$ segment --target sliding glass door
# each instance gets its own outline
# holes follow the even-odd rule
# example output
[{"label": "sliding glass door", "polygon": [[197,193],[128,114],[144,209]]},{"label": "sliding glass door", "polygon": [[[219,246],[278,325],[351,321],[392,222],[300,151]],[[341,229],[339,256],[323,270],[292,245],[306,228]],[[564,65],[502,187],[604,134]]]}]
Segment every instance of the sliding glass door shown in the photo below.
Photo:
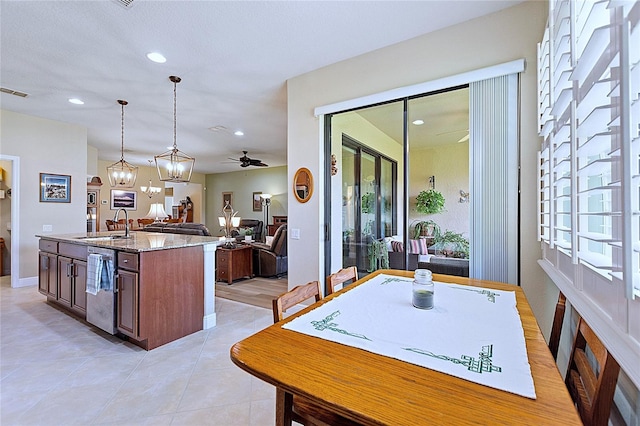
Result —
[{"label": "sliding glass door", "polygon": [[397,164],[392,160],[374,151],[352,138],[342,135],[342,204],[343,266],[356,266],[362,275],[379,268],[384,262],[375,251],[376,243],[391,235],[396,229],[397,208],[393,198],[396,191]]}]

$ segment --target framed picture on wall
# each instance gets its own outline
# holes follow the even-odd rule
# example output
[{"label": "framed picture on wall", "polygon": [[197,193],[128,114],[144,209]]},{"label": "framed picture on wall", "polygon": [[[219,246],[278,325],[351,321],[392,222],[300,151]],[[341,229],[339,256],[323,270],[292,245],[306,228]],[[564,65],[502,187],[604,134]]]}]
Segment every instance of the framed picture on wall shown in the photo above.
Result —
[{"label": "framed picture on wall", "polygon": [[253,192],[253,211],[256,212],[261,212],[262,210],[262,205],[261,192]]},{"label": "framed picture on wall", "polygon": [[233,192],[223,192],[222,195],[222,207],[224,208],[227,203],[232,206],[233,199],[232,201],[233,196]]},{"label": "framed picture on wall", "polygon": [[121,208],[128,210],[137,210],[137,191],[115,190],[111,189],[111,210],[115,210]]},{"label": "framed picture on wall", "polygon": [[70,203],[71,191],[71,175],[63,175],[40,173],[40,202]]}]

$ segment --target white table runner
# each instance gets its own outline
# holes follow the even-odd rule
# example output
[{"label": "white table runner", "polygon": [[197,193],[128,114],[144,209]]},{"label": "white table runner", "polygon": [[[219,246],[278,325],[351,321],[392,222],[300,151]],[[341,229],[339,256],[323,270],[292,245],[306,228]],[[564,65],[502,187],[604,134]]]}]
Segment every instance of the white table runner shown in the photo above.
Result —
[{"label": "white table runner", "polygon": [[536,395],[527,355],[523,328],[516,307],[515,292],[435,282],[435,307],[429,311],[412,307],[412,279],[381,274],[306,314],[286,323],[283,328],[362,349],[425,367],[470,381],[534,399]]}]

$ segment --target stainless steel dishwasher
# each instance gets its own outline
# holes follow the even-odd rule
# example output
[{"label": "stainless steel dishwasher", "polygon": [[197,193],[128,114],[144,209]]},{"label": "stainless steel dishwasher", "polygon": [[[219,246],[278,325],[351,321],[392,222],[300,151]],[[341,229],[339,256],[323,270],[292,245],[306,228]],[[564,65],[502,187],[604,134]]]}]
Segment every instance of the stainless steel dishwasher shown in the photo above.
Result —
[{"label": "stainless steel dishwasher", "polygon": [[113,269],[111,272],[111,278],[113,285],[111,290],[99,289],[96,295],[89,293],[86,294],[87,299],[86,310],[86,321],[111,334],[116,334],[115,313],[115,291],[116,285],[115,280],[115,276],[117,256],[115,250],[101,248],[90,246],[88,249],[88,255],[95,254],[102,256],[103,262],[103,268],[107,268],[106,261],[113,261]]}]

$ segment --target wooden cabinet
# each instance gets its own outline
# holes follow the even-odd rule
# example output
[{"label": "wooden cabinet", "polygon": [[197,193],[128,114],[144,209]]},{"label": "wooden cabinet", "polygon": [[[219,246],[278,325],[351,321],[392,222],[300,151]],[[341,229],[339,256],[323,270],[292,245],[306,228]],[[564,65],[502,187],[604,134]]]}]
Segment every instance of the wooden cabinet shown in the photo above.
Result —
[{"label": "wooden cabinet", "polygon": [[200,330],[203,326],[204,304],[204,258],[202,246],[193,246],[176,249],[145,251],[137,253],[117,251],[118,262],[116,324],[119,332],[129,337],[132,342],[145,349],[150,350]]},{"label": "wooden cabinet", "polygon": [[135,339],[139,339],[138,314],[138,309],[139,305],[138,298],[138,273],[119,269],[118,276],[117,327],[120,332]]},{"label": "wooden cabinet", "polygon": [[58,250],[57,268],[58,292],[57,302],[69,308],[84,317],[86,316],[86,295],[87,273],[87,246],[78,244],[60,243]]},{"label": "wooden cabinet", "polygon": [[139,292],[138,255],[133,253],[123,252],[118,252],[118,264],[119,266],[117,276],[117,311],[116,325],[119,331],[124,334],[135,339],[140,339],[139,328],[139,318],[138,314],[139,308],[139,302],[138,298]]},{"label": "wooden cabinet", "polygon": [[57,254],[44,252],[39,252],[39,278],[38,282],[39,288],[39,292],[56,301],[57,297]]},{"label": "wooden cabinet", "polygon": [[87,183],[87,232],[99,232],[100,228],[100,189],[102,183],[91,182],[93,183]]},{"label": "wooden cabinet", "polygon": [[234,280],[245,277],[249,278],[253,277],[253,248],[249,245],[244,246],[239,246],[235,248],[218,248],[216,251],[216,261],[217,281],[226,281],[230,285]]},{"label": "wooden cabinet", "polygon": [[271,236],[275,235],[275,233],[280,226],[287,223],[287,216],[275,216],[274,214],[273,218],[273,222],[275,222],[271,225],[268,225],[268,235]]}]

